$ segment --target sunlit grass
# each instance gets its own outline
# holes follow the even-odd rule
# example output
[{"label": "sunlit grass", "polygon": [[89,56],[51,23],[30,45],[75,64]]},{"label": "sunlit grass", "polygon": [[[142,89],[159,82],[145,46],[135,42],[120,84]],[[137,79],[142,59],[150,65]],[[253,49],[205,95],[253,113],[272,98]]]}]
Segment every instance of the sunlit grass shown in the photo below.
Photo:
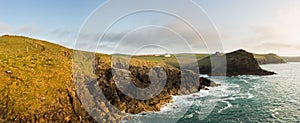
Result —
[{"label": "sunlit grass", "polygon": [[10,36],[2,36],[0,39],[0,104],[0,110],[7,110],[0,115],[5,115],[8,119],[16,117],[17,114],[21,117],[25,117],[36,112],[42,111],[47,109],[40,109],[44,105],[56,105],[59,101],[59,97],[61,96],[62,90],[66,89],[66,85],[71,85],[71,64],[72,66],[71,56],[66,56],[66,52],[72,53],[72,51],[54,44],[38,40],[28,38],[24,37]]}]

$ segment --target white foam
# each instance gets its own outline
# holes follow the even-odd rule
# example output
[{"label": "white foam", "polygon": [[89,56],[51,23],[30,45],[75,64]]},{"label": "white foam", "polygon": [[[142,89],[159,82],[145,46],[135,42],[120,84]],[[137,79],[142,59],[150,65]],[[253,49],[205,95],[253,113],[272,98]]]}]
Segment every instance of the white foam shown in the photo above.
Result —
[{"label": "white foam", "polygon": [[206,78],[210,77],[206,74],[200,74],[200,77]]},{"label": "white foam", "polygon": [[275,116],[280,114],[277,112],[281,110],[282,109],[276,108],[274,109],[269,110],[271,111],[271,114],[273,118],[277,119],[279,118]]},{"label": "white foam", "polygon": [[[172,96],[173,100],[173,102],[165,105],[161,107],[161,111],[157,112],[145,112],[135,115],[141,118],[145,117],[147,118],[164,117],[173,118],[177,118],[183,116],[186,112],[193,104],[198,107],[202,107],[200,108],[194,109],[194,112],[185,116],[186,118],[190,118],[195,116],[196,113],[197,115],[199,120],[206,118],[213,110],[219,101],[221,101],[227,104],[226,108],[221,109],[220,112],[229,108],[232,106],[228,101],[222,100],[221,99],[229,96],[237,94],[239,91],[239,85],[220,81],[218,80],[214,80],[212,81],[216,81],[221,84],[221,86],[215,87],[209,87],[208,86],[209,90],[201,90],[198,92],[193,94],[187,95],[176,96]],[[231,98],[227,98],[230,99],[235,100],[235,96]],[[229,89],[231,88],[238,88],[236,89]]]},{"label": "white foam", "polygon": [[274,115],[276,114],[271,113],[273,114],[271,114],[273,118],[277,119],[279,118]]},{"label": "white foam", "polygon": [[288,101],[291,103],[297,104],[300,103],[296,100],[291,99],[291,100]]},{"label": "white foam", "polygon": [[256,97],[251,93],[249,92],[251,91],[247,91],[247,93],[239,94],[234,98],[237,99],[239,98],[242,99],[246,98],[249,99]]},{"label": "white foam", "polygon": [[192,113],[190,114],[185,116],[185,118],[191,118],[195,115]]},{"label": "white foam", "polygon": [[230,97],[225,99],[226,100],[232,100],[232,101],[237,99],[237,97]]},{"label": "white foam", "polygon": [[[142,117],[150,117],[155,116],[153,117],[162,116],[168,116],[168,118],[177,118],[186,113],[186,112],[193,104],[202,108],[198,110],[199,118],[203,118],[208,116],[214,108],[214,107],[217,103],[219,101],[219,97],[215,95],[219,95],[220,91],[226,90],[226,87],[224,87],[218,86],[220,87],[208,88],[211,90],[202,90],[196,93],[188,95],[174,96],[172,96],[173,100],[173,102],[171,103],[165,104],[167,105],[162,106],[161,111],[157,112],[144,112],[137,115],[135,116]],[[196,110],[195,112],[190,114],[184,117],[189,118],[190,118],[194,116],[194,113],[196,113]],[[201,98],[206,97],[209,96],[209,98],[204,100],[198,99]]]},{"label": "white foam", "polygon": [[243,79],[242,80],[243,82],[248,84],[249,82],[247,80]]},{"label": "white foam", "polygon": [[250,93],[249,93],[248,98],[249,99],[256,97],[252,94]]},{"label": "white foam", "polygon": [[227,104],[228,105],[224,108],[219,110],[218,113],[220,113],[225,110],[226,110],[231,107],[232,107],[232,104],[229,102],[224,100],[220,101],[223,102]]}]

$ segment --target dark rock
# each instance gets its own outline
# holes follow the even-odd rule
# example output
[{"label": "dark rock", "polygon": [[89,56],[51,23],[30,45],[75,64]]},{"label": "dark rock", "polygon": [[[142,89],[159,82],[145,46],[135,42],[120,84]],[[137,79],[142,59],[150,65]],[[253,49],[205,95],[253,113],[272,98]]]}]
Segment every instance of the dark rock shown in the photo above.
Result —
[{"label": "dark rock", "polygon": [[[171,95],[191,94],[199,91],[203,86],[206,90],[205,86],[218,86],[214,82],[206,78],[200,78],[199,75],[190,70],[180,70],[171,66],[165,65],[156,66],[150,65],[145,65],[141,66],[135,65],[129,65],[128,70],[116,68],[108,68],[104,69],[100,64],[98,71],[98,75],[100,73],[98,80],[99,85],[103,92],[107,100],[121,111],[125,111],[127,113],[137,114],[146,111],[159,111],[162,106],[173,101]],[[144,93],[144,95],[152,98],[145,100],[141,100],[131,97],[135,95],[131,95],[126,94],[126,90],[130,91],[131,88],[126,89],[130,83],[134,83],[135,86],[142,89],[149,87],[152,82],[166,82],[164,86],[158,84],[156,88],[163,86],[162,92],[155,96]],[[118,89],[115,81],[119,81],[123,83]],[[137,93],[136,97],[137,96],[143,94],[143,93]],[[116,63],[120,66],[126,66],[124,65],[120,64]],[[120,91],[120,87],[121,90],[125,90],[125,94],[123,93],[124,91]]]},{"label": "dark rock", "polygon": [[276,73],[268,71],[262,69],[257,62],[254,57],[253,54],[248,52],[244,50],[238,50],[224,55],[217,54],[217,55],[214,54],[198,61],[200,73],[202,74],[206,74],[214,76],[228,76],[247,75],[272,75]]}]

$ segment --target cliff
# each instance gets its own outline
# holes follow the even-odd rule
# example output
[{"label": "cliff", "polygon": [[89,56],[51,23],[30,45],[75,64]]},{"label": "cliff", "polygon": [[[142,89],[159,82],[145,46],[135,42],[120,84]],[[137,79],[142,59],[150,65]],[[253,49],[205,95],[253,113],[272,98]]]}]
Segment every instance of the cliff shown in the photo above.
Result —
[{"label": "cliff", "polygon": [[63,47],[52,43],[21,36],[12,36],[6,35],[0,37],[0,122],[47,122],[51,121],[56,122],[80,121],[84,122],[93,120],[87,113],[80,103],[76,96],[74,84],[72,81],[72,50]]},{"label": "cliff", "polygon": [[286,63],[286,61],[282,58],[279,56],[275,54],[269,53],[271,54],[263,54],[265,55],[259,54],[254,54],[254,58],[256,59],[259,64],[279,64]]},{"label": "cliff", "polygon": [[[7,36],[0,36],[0,118],[0,122],[94,122],[98,121],[107,122],[120,122],[125,119],[124,113],[138,113],[144,111],[158,111],[162,105],[172,101],[171,95],[188,94],[199,91],[207,86],[217,86],[217,84],[207,79],[203,78],[189,70],[185,70],[181,71],[178,69],[163,63],[154,63],[133,59],[128,70],[124,69],[124,65],[120,64],[112,68],[110,64],[111,55],[96,54],[96,60],[93,66],[96,66],[93,75],[87,75],[79,74],[80,79],[74,81],[73,76],[77,74],[72,71],[72,57],[74,51],[52,43],[20,36]],[[131,82],[136,86],[140,88],[147,88],[153,82],[165,82],[165,86],[154,86],[154,88],[163,87],[161,93],[148,100],[139,100],[125,94],[118,89],[115,82],[121,82],[127,84]],[[91,107],[87,110],[93,110],[92,114],[98,113],[98,119],[93,119],[82,104],[86,103]],[[111,104],[120,110],[122,114],[112,115],[112,108],[108,108]],[[102,91],[105,97],[101,97],[96,94]],[[109,104],[100,102],[104,100],[108,100]],[[147,93],[137,93],[137,95],[142,94],[147,97]],[[77,93],[79,89],[84,93]],[[94,80],[91,76],[97,76]],[[126,86],[120,86],[125,89],[126,92]],[[163,75],[165,79],[161,79]]]},{"label": "cliff", "polygon": [[[169,65],[163,64],[157,64],[144,62],[143,65],[137,65],[133,64],[129,65],[129,69],[127,70],[122,67],[122,65],[112,68],[113,67],[106,68],[102,65],[99,65],[97,72],[99,85],[101,87],[109,102],[114,105],[120,110],[125,112],[134,114],[139,113],[143,111],[160,111],[161,106],[172,101],[171,95],[182,95],[194,93],[199,91],[206,86],[219,86],[211,81],[207,79],[203,78],[198,78],[200,76],[189,70],[185,70],[181,71],[178,69]],[[133,83],[135,86],[143,89],[148,88],[148,90],[144,93],[133,93],[130,97],[130,92],[132,89],[128,88],[130,83]],[[156,96],[150,93],[158,91],[157,88],[163,87],[160,93]],[[149,100],[136,99],[131,97],[139,97],[149,99]],[[118,89],[116,83],[122,83]],[[120,88],[124,88],[123,92],[120,91]],[[123,94],[127,93],[128,95]]]},{"label": "cliff", "polygon": [[[217,53],[205,58],[198,61],[199,69],[201,74],[216,75],[214,76],[224,75],[228,76],[247,75],[271,75],[276,73],[268,71],[262,69],[259,65],[255,59],[253,54],[248,52],[244,50],[238,50],[230,53],[224,54]],[[211,63],[215,63],[214,64],[213,68]],[[215,60],[212,62],[211,59]]]}]

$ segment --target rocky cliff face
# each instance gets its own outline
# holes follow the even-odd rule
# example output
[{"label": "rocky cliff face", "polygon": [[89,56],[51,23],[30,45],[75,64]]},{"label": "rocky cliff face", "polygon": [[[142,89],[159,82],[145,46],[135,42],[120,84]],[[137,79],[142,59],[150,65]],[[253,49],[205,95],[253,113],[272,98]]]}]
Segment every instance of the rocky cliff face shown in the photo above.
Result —
[{"label": "rocky cliff face", "polygon": [[104,58],[98,57],[96,61],[95,74],[97,75],[97,79],[93,79],[87,75],[78,74],[79,79],[77,79],[77,90],[79,90],[77,97],[81,100],[81,104],[85,106],[88,111],[91,115],[96,116],[96,121],[107,122],[119,122],[131,118],[126,116],[126,113],[136,114],[145,111],[159,111],[163,105],[172,102],[172,95],[180,95],[189,94],[197,92],[201,89],[206,89],[207,86],[220,86],[209,79],[200,78],[199,75],[190,70],[181,70],[165,64],[157,63],[135,61],[133,64],[125,65],[122,63],[117,63],[112,67],[104,62],[108,60],[101,60]]},{"label": "rocky cliff face", "polygon": [[258,63],[261,64],[279,64],[286,63],[286,61],[282,58],[279,56],[275,54],[271,54],[273,53],[264,55],[255,54],[254,56]]},{"label": "rocky cliff face", "polygon": [[[189,94],[197,92],[202,89],[206,86],[219,86],[210,80],[203,78],[199,78],[199,76],[192,71],[186,70],[181,71],[178,69],[168,65],[162,65],[158,66],[146,64],[142,65],[143,66],[130,65],[128,70],[121,67],[114,68],[110,67],[105,69],[105,66],[99,65],[97,72],[97,74],[99,77],[98,81],[99,85],[108,101],[115,106],[121,111],[128,113],[136,114],[145,111],[159,111],[161,107],[167,103],[173,102],[171,95],[178,95]],[[130,85],[132,83],[135,87],[140,88],[137,89]],[[162,91],[158,93],[152,93],[157,91]],[[143,89],[147,91],[138,90],[140,89]],[[116,84],[121,83],[120,86]],[[162,87],[161,90],[158,89]],[[130,93],[135,92],[137,93]]]},{"label": "rocky cliff face", "polygon": [[[198,61],[200,73],[203,74],[207,74],[212,75],[210,74],[217,75],[225,75],[229,76],[244,75],[271,75],[276,73],[268,71],[262,69],[257,62],[254,57],[253,54],[248,52],[244,50],[238,50],[230,53],[224,54],[217,53],[219,54],[214,54],[210,56]],[[211,59],[213,59],[214,65],[211,64]]]},{"label": "rocky cliff face", "polygon": [[[124,113],[138,113],[144,111],[159,111],[161,106],[172,101],[171,95],[188,94],[196,92],[208,86],[218,86],[215,83],[207,79],[201,78],[196,74],[189,70],[182,70],[160,63],[155,64],[148,62],[141,62],[137,61],[129,66],[127,71],[122,64],[111,67],[110,62],[111,55],[97,54],[101,60],[92,64],[96,69],[89,75],[82,74],[72,71],[72,63],[74,51],[55,44],[25,37],[5,35],[0,37],[0,53],[0,122],[94,122],[98,121],[105,122],[120,122],[126,119]],[[144,93],[134,93],[128,94],[127,91],[131,89],[126,86],[133,82],[135,87],[142,89],[152,88]],[[111,105],[122,111],[112,116],[113,109]],[[162,90],[157,93],[149,94],[150,91],[161,88]],[[132,96],[136,96],[145,97],[146,100],[133,98]],[[89,63],[84,69],[91,67],[91,63]],[[123,83],[117,88],[117,82]],[[95,119],[89,115],[97,115]],[[98,95],[101,91],[105,95]],[[78,76],[78,79],[74,79],[73,76]],[[102,100],[107,100],[107,103],[103,103]],[[96,78],[89,77],[96,75]],[[87,110],[91,111],[88,114]],[[85,104],[89,107],[84,106]]]}]

